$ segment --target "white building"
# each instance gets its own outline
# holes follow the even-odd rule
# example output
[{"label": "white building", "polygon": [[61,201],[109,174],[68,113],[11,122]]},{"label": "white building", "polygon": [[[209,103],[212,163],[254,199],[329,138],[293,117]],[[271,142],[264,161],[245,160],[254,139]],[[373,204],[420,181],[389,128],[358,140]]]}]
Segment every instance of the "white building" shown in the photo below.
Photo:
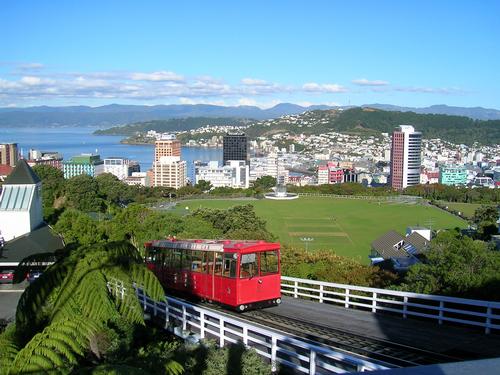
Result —
[{"label": "white building", "polygon": [[243,188],[245,189],[249,187],[249,166],[243,161],[235,160],[237,161],[227,161],[226,165],[220,167],[217,161],[211,161],[205,165],[200,165],[195,168],[195,182],[197,183],[202,180],[210,182],[214,188],[220,187],[239,188]]},{"label": "white building", "polygon": [[271,154],[266,157],[250,158],[250,180],[253,181],[265,176],[270,176],[276,178],[279,184],[287,185],[289,178],[289,171],[285,168],[285,164],[283,158],[281,158],[276,154]]},{"label": "white building", "polygon": [[414,127],[409,125],[399,125],[392,134],[391,161],[391,184],[394,189],[400,190],[409,186],[418,185],[420,181],[421,155],[422,134],[415,131]]},{"label": "white building", "polygon": [[132,186],[136,185],[141,186],[151,186],[150,184],[150,180],[147,172],[132,172],[130,176],[127,177],[122,181],[128,185]]},{"label": "white building", "polygon": [[123,180],[128,177],[134,172],[140,172],[140,167],[138,163],[130,160],[126,158],[118,157],[109,157],[104,159],[104,173],[110,173],[116,176],[119,180]]},{"label": "white building", "polygon": [[43,224],[43,215],[41,189],[41,181],[24,159],[20,159],[17,163],[16,167],[4,182],[2,191],[0,195],[0,235],[5,242],[9,241],[15,238],[29,233]]}]

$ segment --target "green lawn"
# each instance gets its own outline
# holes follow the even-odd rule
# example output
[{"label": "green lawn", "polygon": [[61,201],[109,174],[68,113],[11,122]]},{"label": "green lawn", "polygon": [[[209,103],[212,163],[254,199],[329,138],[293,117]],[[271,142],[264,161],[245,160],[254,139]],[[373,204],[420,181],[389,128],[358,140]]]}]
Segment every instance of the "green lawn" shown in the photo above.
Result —
[{"label": "green lawn", "polygon": [[368,264],[368,255],[370,251],[370,243],[379,236],[392,229],[404,234],[407,226],[424,225],[431,223],[433,229],[461,227],[466,227],[466,222],[450,214],[431,206],[393,203],[381,203],[369,201],[342,199],[302,197],[296,200],[289,201],[257,200],[253,201],[223,200],[200,200],[184,201],[178,204],[174,211],[180,214],[186,213],[198,207],[221,208],[227,208],[235,205],[252,204],[255,208],[257,214],[267,221],[268,229],[279,238],[280,242],[300,246],[305,246],[299,238],[310,237],[314,238],[313,242],[309,243],[309,249],[333,249],[337,254],[356,258],[364,264]]},{"label": "green lawn", "polygon": [[469,218],[472,218],[476,209],[484,205],[489,205],[487,204],[465,203],[449,202],[443,201],[439,201],[440,204],[450,207],[448,208],[454,210],[461,212],[465,216]]}]

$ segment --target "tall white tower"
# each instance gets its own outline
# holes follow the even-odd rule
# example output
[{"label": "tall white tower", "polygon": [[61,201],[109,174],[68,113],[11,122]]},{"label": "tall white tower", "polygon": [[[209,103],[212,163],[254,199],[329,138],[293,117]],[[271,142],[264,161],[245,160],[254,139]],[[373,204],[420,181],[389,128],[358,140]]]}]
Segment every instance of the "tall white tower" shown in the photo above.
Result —
[{"label": "tall white tower", "polygon": [[391,186],[395,189],[401,190],[409,186],[420,184],[421,152],[421,148],[422,136],[420,132],[416,132],[413,126],[407,125],[400,125],[394,131],[392,136],[391,159]]}]

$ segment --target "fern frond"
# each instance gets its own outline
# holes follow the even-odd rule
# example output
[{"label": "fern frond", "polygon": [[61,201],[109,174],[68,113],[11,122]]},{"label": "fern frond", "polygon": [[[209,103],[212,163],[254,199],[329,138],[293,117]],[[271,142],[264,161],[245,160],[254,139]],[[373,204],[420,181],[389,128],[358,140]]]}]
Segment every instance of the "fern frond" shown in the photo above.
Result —
[{"label": "fern frond", "polygon": [[16,329],[15,324],[9,324],[4,331],[0,336],[0,375],[7,374],[7,370],[13,362],[19,350],[17,343],[16,336]]},{"label": "fern frond", "polygon": [[165,301],[165,293],[161,284],[153,272],[148,269],[144,264],[132,264],[131,267],[132,278],[137,286],[141,287],[148,296],[157,301]]},{"label": "fern frond", "polygon": [[43,372],[57,372],[68,369],[77,363],[78,357],[82,355],[89,346],[90,337],[94,335],[100,327],[97,324],[90,322],[83,318],[75,318],[71,320],[60,321],[52,324],[45,328],[42,332],[35,335],[22,350],[18,352],[9,369],[9,374],[19,374],[26,373],[30,371]]}]

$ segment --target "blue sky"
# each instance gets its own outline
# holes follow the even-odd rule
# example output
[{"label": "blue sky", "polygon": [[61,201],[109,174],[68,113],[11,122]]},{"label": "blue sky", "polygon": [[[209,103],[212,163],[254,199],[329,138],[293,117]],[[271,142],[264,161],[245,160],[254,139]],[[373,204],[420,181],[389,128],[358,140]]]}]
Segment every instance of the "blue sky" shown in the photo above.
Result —
[{"label": "blue sky", "polygon": [[248,104],[268,107],[279,102],[306,104],[350,104],[385,103],[409,106],[441,104],[500,108],[500,48],[500,1],[374,1],[187,1],[179,2],[155,1],[7,1],[2,2],[0,16],[0,106],[67,105],[209,103],[228,105]]}]

